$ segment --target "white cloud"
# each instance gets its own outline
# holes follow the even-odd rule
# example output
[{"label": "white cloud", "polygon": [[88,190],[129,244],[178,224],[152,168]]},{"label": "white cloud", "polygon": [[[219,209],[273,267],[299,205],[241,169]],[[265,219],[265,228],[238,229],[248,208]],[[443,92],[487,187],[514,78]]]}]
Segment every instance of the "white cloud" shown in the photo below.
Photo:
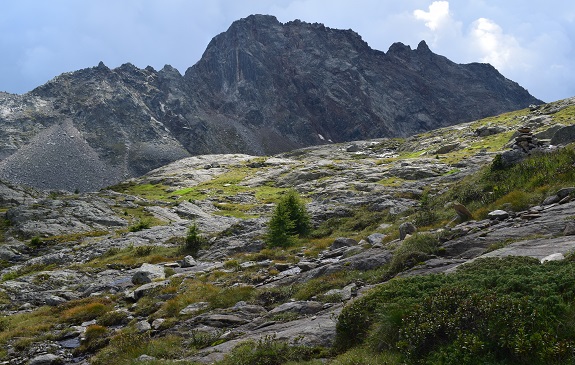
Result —
[{"label": "white cloud", "polygon": [[429,11],[427,12],[423,10],[417,9],[413,13],[416,19],[425,21],[425,24],[430,30],[435,31],[439,29],[444,25],[450,22],[449,3],[448,1],[434,1],[429,7]]},{"label": "white cloud", "polygon": [[469,37],[470,43],[478,52],[482,62],[490,63],[499,70],[507,70],[519,68],[524,69],[529,69],[528,63],[530,56],[526,50],[522,48],[518,41],[513,35],[504,33],[503,29],[496,23],[492,20],[484,18],[480,18],[472,23]]}]

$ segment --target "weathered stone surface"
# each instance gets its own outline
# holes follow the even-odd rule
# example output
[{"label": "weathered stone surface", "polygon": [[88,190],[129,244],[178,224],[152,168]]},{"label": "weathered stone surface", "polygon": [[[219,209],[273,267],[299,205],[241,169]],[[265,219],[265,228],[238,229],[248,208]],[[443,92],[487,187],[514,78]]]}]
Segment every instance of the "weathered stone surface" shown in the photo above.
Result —
[{"label": "weathered stone surface", "polygon": [[195,314],[199,312],[208,308],[210,303],[206,302],[198,302],[189,305],[184,308],[180,311],[180,315],[188,315]]},{"label": "weathered stone surface", "polygon": [[494,220],[503,220],[509,217],[509,213],[507,211],[501,210],[495,210],[488,213],[488,218]]},{"label": "weathered stone surface", "polygon": [[187,268],[195,266],[197,264],[195,259],[192,256],[188,255],[181,260],[177,263],[183,268]]},{"label": "weathered stone surface", "polygon": [[340,249],[344,247],[349,247],[357,245],[357,241],[353,239],[349,238],[341,237],[337,237],[334,241],[330,247],[330,250],[335,250]]},{"label": "weathered stone surface", "polygon": [[561,253],[553,253],[555,254],[548,255],[541,259],[541,263],[543,263],[551,261],[557,261],[564,260],[565,258],[565,256]]},{"label": "weathered stone surface", "polygon": [[385,234],[377,233],[373,233],[367,237],[367,241],[371,244],[373,245],[377,244],[381,244],[383,240],[386,236]]},{"label": "weathered stone surface", "polygon": [[59,356],[52,354],[43,354],[45,355],[40,355],[35,357],[30,360],[29,365],[54,365],[63,364],[63,359]]},{"label": "weathered stone surface", "polygon": [[575,141],[575,126],[573,125],[569,125],[571,126],[566,126],[561,128],[556,131],[550,141],[552,145],[564,145],[572,142]]},{"label": "weathered stone surface", "polygon": [[293,312],[298,314],[303,315],[315,314],[323,309],[323,303],[319,302],[311,301],[296,301],[292,302],[285,303],[273,309],[268,313],[275,314],[287,312]]},{"label": "weathered stone surface", "polygon": [[417,232],[417,230],[413,223],[409,222],[403,222],[399,227],[399,239],[403,241],[406,237],[406,236]]},{"label": "weathered stone surface", "polygon": [[146,332],[150,330],[152,328],[149,322],[145,320],[141,320],[143,321],[138,321],[135,325],[135,329],[139,332]]},{"label": "weathered stone surface", "polygon": [[146,284],[142,285],[134,290],[131,294],[136,301],[138,300],[149,293],[157,289],[168,285],[168,281],[164,281],[160,282],[153,282]]},{"label": "weathered stone surface", "polygon": [[500,126],[484,126],[475,130],[474,134],[480,137],[485,137],[491,135],[498,134],[503,132],[507,130],[506,129]]},{"label": "weathered stone surface", "polygon": [[163,265],[156,265],[144,263],[135,272],[132,277],[132,283],[138,285],[150,283],[156,280],[161,280],[165,279],[165,273]]}]

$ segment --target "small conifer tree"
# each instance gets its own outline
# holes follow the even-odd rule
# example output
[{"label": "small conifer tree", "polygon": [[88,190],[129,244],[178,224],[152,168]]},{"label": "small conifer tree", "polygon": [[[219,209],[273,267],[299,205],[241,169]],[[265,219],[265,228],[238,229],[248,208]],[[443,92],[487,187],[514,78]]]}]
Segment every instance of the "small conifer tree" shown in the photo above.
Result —
[{"label": "small conifer tree", "polygon": [[309,233],[311,226],[309,216],[306,210],[305,205],[295,191],[291,190],[281,198],[276,207],[268,225],[268,230],[266,240],[269,246],[276,247],[287,247],[293,244],[296,236],[303,237]]},{"label": "small conifer tree", "polygon": [[194,222],[188,229],[184,244],[183,251],[190,254],[195,257],[198,253],[202,246],[206,241],[202,235],[199,229]]}]

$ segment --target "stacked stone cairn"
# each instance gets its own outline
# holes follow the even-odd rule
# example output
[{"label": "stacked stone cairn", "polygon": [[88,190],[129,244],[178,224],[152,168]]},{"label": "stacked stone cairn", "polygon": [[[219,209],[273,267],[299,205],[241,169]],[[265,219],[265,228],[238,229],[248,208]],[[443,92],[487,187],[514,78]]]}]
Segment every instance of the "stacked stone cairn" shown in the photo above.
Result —
[{"label": "stacked stone cairn", "polygon": [[501,154],[500,164],[503,166],[511,166],[525,159],[534,150],[544,146],[545,145],[544,141],[541,141],[534,137],[530,127],[525,126],[518,129],[518,133],[511,147],[511,150],[506,151]]},{"label": "stacked stone cairn", "polygon": [[518,129],[519,135],[515,139],[512,149],[516,150],[520,150],[526,153],[530,153],[530,151],[540,146],[537,140],[533,135],[531,128],[527,127],[522,127]]}]

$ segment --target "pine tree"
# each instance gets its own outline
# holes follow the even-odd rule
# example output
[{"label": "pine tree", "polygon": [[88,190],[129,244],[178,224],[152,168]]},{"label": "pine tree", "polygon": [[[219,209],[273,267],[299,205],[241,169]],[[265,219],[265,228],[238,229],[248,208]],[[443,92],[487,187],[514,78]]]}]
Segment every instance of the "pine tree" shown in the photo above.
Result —
[{"label": "pine tree", "polygon": [[301,200],[296,191],[289,191],[285,196],[281,198],[276,207],[268,225],[268,231],[266,239],[268,245],[275,247],[287,247],[294,244],[296,235],[302,237],[309,233],[311,226],[309,217],[305,208],[305,204]]}]

